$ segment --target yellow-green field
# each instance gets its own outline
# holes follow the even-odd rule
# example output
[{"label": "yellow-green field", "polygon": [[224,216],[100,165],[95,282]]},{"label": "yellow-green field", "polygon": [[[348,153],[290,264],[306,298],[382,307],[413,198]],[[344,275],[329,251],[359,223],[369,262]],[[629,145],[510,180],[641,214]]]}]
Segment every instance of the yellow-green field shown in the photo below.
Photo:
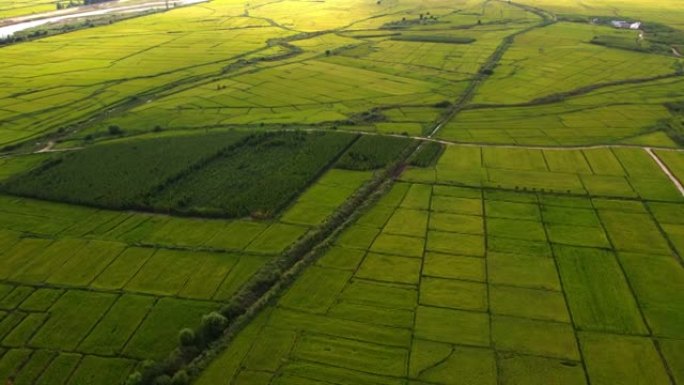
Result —
[{"label": "yellow-green field", "polygon": [[[680,0],[306,0],[215,0],[99,25],[46,36],[36,30],[27,38],[0,44],[0,383],[24,385],[684,385],[684,58],[684,3]],[[54,3],[0,0],[0,24],[9,17],[51,11]],[[612,20],[642,21],[641,31],[612,28]]]}]

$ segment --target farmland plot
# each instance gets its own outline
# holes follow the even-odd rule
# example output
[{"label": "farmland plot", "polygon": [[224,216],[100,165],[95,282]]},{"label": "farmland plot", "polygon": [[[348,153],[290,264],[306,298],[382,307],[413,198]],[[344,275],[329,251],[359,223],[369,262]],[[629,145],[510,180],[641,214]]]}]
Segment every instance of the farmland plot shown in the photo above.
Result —
[{"label": "farmland plot", "polygon": [[644,78],[673,72],[673,63],[677,60],[655,55],[646,55],[596,46],[588,43],[599,30],[611,28],[606,26],[591,26],[567,23],[558,23],[554,25],[518,36],[513,45],[503,58],[495,72],[479,90],[474,100],[475,103],[515,103],[524,102],[552,94],[568,91],[597,83],[603,83],[632,78]]},{"label": "farmland plot", "polygon": [[[55,137],[7,151],[67,150],[60,154],[38,153],[0,158],[0,182],[11,195],[0,194],[0,380],[15,375],[17,384],[119,384],[150,360],[162,360],[178,345],[180,329],[196,327],[207,313],[235,304],[236,293],[256,282],[255,301],[275,278],[271,268],[296,253],[314,252],[284,276],[282,290],[257,312],[248,311],[208,357],[206,371],[189,368],[197,385],[448,384],[679,385],[684,379],[684,268],[684,198],[645,149],[650,146],[679,180],[684,168],[679,152],[663,149],[681,144],[682,60],[667,52],[656,55],[589,44],[594,36],[629,36],[638,32],[609,30],[604,26],[557,21],[578,16],[644,17],[681,26],[681,11],[669,0],[656,11],[639,1],[592,0],[590,7],[573,0],[478,1],[360,0],[245,2],[218,1],[1,48],[0,147],[53,131]],[[359,189],[380,181],[387,181],[340,227],[336,223]],[[428,135],[469,145],[424,141],[413,155],[388,172],[387,167],[419,145],[415,138]],[[305,244],[331,222],[340,232],[316,245]],[[593,148],[560,149],[560,146],[602,144]],[[9,9],[0,1],[0,18]]]},{"label": "farmland plot", "polygon": [[[14,376],[21,381],[44,383],[54,381],[76,385],[87,383],[121,383],[147,359],[161,360],[176,346],[179,329],[198,325],[202,316],[221,307],[256,273],[271,259],[334,211],[370,177],[370,172],[331,170],[312,186],[310,191],[293,204],[282,222],[268,221],[180,218],[150,214],[110,211],[0,195],[0,315],[0,334],[4,354],[0,360],[0,377]],[[317,203],[317,216],[297,220],[295,213],[308,213],[311,203]],[[321,189],[335,189],[335,194],[320,202]]]},{"label": "farmland plot", "polygon": [[[313,382],[398,384],[409,381],[449,384],[457,377],[471,384],[565,383],[570,384],[609,383],[637,384],[644,381],[669,384],[669,367],[676,367],[677,345],[682,338],[680,323],[684,271],[674,249],[681,203],[651,202],[637,196],[613,197],[585,191],[582,195],[516,191],[512,188],[456,186],[439,181],[426,184],[399,182],[336,240],[334,245],[288,289],[282,297],[249,324],[199,377],[197,384],[239,384],[258,375],[259,381],[289,384]],[[472,164],[517,171],[589,175],[654,176],[652,167],[638,151],[557,151],[463,148],[448,147],[436,169],[465,170]],[[276,356],[260,348],[265,338],[279,342]],[[657,352],[662,341],[673,339],[663,356]]]},{"label": "farmland plot", "polygon": [[[120,103],[135,101],[142,93],[170,87],[188,77],[211,75],[240,55],[266,47],[265,39],[288,35],[283,30],[270,26],[261,20],[246,19],[238,16],[244,10],[230,2],[222,2],[213,8],[186,7],[180,12],[169,12],[129,20],[99,28],[94,36],[87,30],[47,38],[38,43],[27,43],[3,48],[3,57],[7,59],[0,68],[4,83],[0,99],[2,128],[0,132],[0,143],[7,144],[65,126],[76,120],[99,113],[101,109]],[[219,35],[210,31],[218,28],[226,28]],[[152,130],[156,126],[151,121],[145,130]],[[207,18],[211,14],[223,16],[215,19]]]},{"label": "farmland plot", "polygon": [[[658,105],[649,105],[637,100],[633,104],[616,106],[606,105],[604,101],[588,105],[578,99],[579,106],[571,105],[569,101],[559,104],[554,104],[524,107],[481,108],[464,111],[446,125],[439,134],[441,138],[463,142],[488,143],[498,144],[509,143],[524,145],[542,145],[563,146],[610,142],[632,138],[643,133],[652,133],[652,129],[659,121],[671,117],[666,108]],[[661,131],[657,136],[645,137],[641,144],[671,147],[676,145]]]},{"label": "farmland plot", "polygon": [[621,198],[641,198],[649,200],[682,201],[681,195],[665,174],[643,149],[633,148],[608,148],[577,150],[508,148],[504,147],[479,147],[449,146],[434,170],[417,168],[408,171],[402,178],[409,180],[421,181],[425,180],[448,184],[502,188],[521,190],[541,191]]}]

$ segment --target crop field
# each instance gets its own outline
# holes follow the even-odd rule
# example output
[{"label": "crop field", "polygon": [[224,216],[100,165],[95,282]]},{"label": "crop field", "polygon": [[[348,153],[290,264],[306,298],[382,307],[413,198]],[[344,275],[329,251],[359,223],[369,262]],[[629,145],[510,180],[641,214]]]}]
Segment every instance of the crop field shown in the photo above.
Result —
[{"label": "crop field", "polygon": [[[638,148],[601,148],[580,150],[558,149],[534,149],[499,147],[477,147],[453,146],[448,148],[434,169],[415,168],[406,172],[403,177],[407,180],[464,186],[501,188],[525,191],[537,191],[577,195],[586,195],[611,198],[639,198],[647,200],[682,202],[684,198],[645,150]],[[675,159],[680,154],[662,151],[666,160]]]},{"label": "crop field", "polygon": [[[33,28],[0,41],[0,383],[24,385],[684,385],[684,11],[681,0],[324,0],[213,0],[187,5],[170,2],[166,10],[98,23],[72,3],[67,12],[79,13],[78,21]],[[21,0],[0,0],[0,32],[15,26],[12,17],[51,11],[61,4]],[[638,30],[615,27],[612,22],[641,23]]]},{"label": "crop field", "polygon": [[[144,92],[175,84],[188,76],[200,76],[216,72],[233,57],[262,47],[262,40],[288,34],[259,20],[249,20],[239,17],[234,5],[223,3],[212,9],[196,7],[179,12],[168,12],[100,28],[96,36],[89,36],[89,31],[79,31],[46,39],[37,44],[22,44],[3,48],[3,63],[0,69],[3,90],[0,96],[1,122],[0,143],[11,143],[91,115],[104,107],[127,101]],[[219,26],[226,29],[220,36],[220,41],[206,42],[211,29]],[[207,18],[212,14],[224,15],[224,18]],[[202,54],[186,54],[189,48]],[[185,23],[189,16],[195,23]],[[172,34],[166,33],[170,29],[178,32]]]},{"label": "crop field", "polygon": [[[506,53],[497,67],[494,74],[478,91],[473,102],[478,103],[509,104],[529,101],[556,93],[564,92],[598,83],[607,83],[628,78],[645,78],[674,72],[673,66],[677,59],[656,55],[645,56],[634,52],[606,48],[588,44],[592,37],[604,30],[611,30],[608,26],[589,26],[573,23],[556,23],[554,25],[525,34],[516,39],[516,43]],[[635,39],[638,32],[632,32]]]},{"label": "crop field", "polygon": [[[120,383],[145,360],[163,358],[177,345],[177,333],[182,328],[197,325],[202,316],[219,308],[271,259],[333,212],[350,195],[369,178],[370,172],[331,170],[302,195],[285,214],[282,222],[195,219],[92,209],[0,195],[0,345],[4,354],[0,360],[0,379],[14,374],[18,384],[44,383],[83,384]],[[335,197],[320,193],[335,190]]]},{"label": "crop field", "polygon": [[54,2],[45,0],[41,1],[27,0],[4,0],[0,2],[0,18],[6,18],[31,14],[49,11],[53,11],[55,8]]},{"label": "crop field", "polygon": [[[341,235],[315,265],[307,269],[277,302],[262,312],[200,376],[196,384],[256,384],[381,383],[548,384],[636,384],[641,383],[672,384],[670,373],[682,374],[681,359],[684,270],[672,244],[677,242],[680,205],[639,199],[565,195],[486,188],[459,187],[442,183],[399,183]],[[606,169],[622,158],[628,169],[647,169],[627,153],[596,152],[589,156]],[[499,153],[485,160],[516,160],[534,169],[533,154]],[[549,165],[576,164],[575,153],[549,157]],[[456,158],[449,147],[435,170]],[[666,287],[655,283],[661,279],[671,283]]]},{"label": "crop field", "polygon": [[[90,128],[84,132],[101,132],[114,123],[127,131],[149,131],[156,127],[183,129],[219,126],[294,123],[314,124],[346,121],[367,110],[369,106],[402,105],[427,108],[460,95],[467,86],[466,81],[475,74],[503,37],[532,24],[539,17],[509,5],[493,3],[482,9],[477,2],[463,1],[462,16],[443,4],[435,4],[431,11],[443,18],[441,31],[430,25],[418,25],[412,37],[435,36],[445,42],[397,41],[388,36],[380,38],[354,37],[347,32],[331,33],[315,36],[294,36],[290,20],[282,20],[276,8],[293,6],[291,1],[276,5],[257,5],[245,16],[244,4],[228,0],[99,27],[97,36],[90,38],[87,30],[43,39],[39,44],[30,43],[7,47],[8,61],[1,68],[3,92],[0,96],[0,144],[13,143],[94,116],[107,122]],[[336,18],[335,5],[321,4],[325,17],[318,14],[315,6],[302,15],[316,23],[346,23],[351,31],[359,28],[351,14]],[[435,117],[424,120],[398,120],[405,125],[396,130],[388,125],[370,128],[383,132],[422,134],[420,126],[430,124]],[[397,13],[388,22],[417,16],[411,6],[386,5],[373,10],[371,14]],[[298,50],[266,42],[273,39],[289,40]],[[472,26],[478,20],[484,24],[463,32],[449,30],[463,24]],[[470,44],[452,44],[444,40],[465,38],[475,40]],[[275,12],[267,17],[274,21],[271,25],[260,16],[266,11]],[[511,21],[511,25],[501,26],[501,20]],[[99,113],[102,109],[115,110],[105,114]],[[368,7],[359,3],[359,12]],[[424,61],[430,51],[430,61]],[[372,27],[381,28],[384,22]]]}]

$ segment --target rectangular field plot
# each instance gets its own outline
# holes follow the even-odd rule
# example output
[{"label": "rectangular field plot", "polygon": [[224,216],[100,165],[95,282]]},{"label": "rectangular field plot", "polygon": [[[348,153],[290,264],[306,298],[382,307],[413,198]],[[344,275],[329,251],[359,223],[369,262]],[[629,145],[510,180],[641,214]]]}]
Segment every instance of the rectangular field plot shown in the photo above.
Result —
[{"label": "rectangular field plot", "polygon": [[[251,136],[244,132],[231,131],[202,135],[182,135],[140,140],[128,140],[72,152],[45,164],[36,171],[12,179],[2,187],[15,194],[46,199],[113,209],[142,209],[166,213],[179,212],[201,216],[237,217],[253,216],[261,218],[273,216],[282,209],[319,174],[355,139],[355,135],[336,133],[266,133]],[[183,153],[182,157],[169,158],[170,154]],[[173,233],[174,228],[170,228],[167,233]],[[198,237],[207,234],[200,231]],[[123,163],[116,159],[127,159]]]},{"label": "rectangular field plot", "polygon": [[288,222],[303,225],[308,225],[313,226],[322,223],[339,206],[349,197],[365,182],[370,178],[371,174],[367,172],[340,170],[335,169],[329,171],[325,174],[302,194],[298,197],[296,202],[285,212],[281,218],[282,222]]},{"label": "rectangular field plot", "polygon": [[593,384],[606,385],[614,383],[635,384],[646,382],[653,384],[670,384],[666,369],[657,352],[653,342],[647,338],[632,336],[619,336],[607,334],[591,333],[580,333],[579,338],[581,349],[584,355],[589,378]]},{"label": "rectangular field plot", "polygon": [[[513,149],[502,147],[473,148],[475,147],[447,146],[437,165],[435,182],[442,184],[511,189],[509,190],[552,192],[556,193],[627,198],[637,198],[680,202],[684,199],[669,179],[645,150],[629,148],[578,150],[543,150]],[[412,179],[410,172],[406,178],[407,182]]]},{"label": "rectangular field plot", "polygon": [[616,257],[613,253],[591,249],[564,247],[556,247],[555,251],[558,261],[560,275],[563,282],[566,295],[576,325],[584,330],[591,330],[629,334],[648,334],[635,299],[621,270]]},{"label": "rectangular field plot", "polygon": [[[450,121],[436,135],[441,138],[460,142],[546,146],[558,146],[599,144],[622,140],[628,142],[652,127],[663,119],[667,119],[671,116],[666,108],[660,105],[651,104],[648,97],[638,98],[628,105],[624,104],[624,98],[619,100],[623,103],[619,105],[606,105],[606,92],[599,90],[596,94],[558,103],[529,106],[518,106],[483,107],[463,111]],[[675,143],[661,131],[658,135],[644,136],[639,145],[648,145],[670,147],[676,147]],[[586,170],[581,163],[570,168],[579,170]],[[625,94],[634,88],[625,86]],[[567,168],[555,162],[554,167]]]}]

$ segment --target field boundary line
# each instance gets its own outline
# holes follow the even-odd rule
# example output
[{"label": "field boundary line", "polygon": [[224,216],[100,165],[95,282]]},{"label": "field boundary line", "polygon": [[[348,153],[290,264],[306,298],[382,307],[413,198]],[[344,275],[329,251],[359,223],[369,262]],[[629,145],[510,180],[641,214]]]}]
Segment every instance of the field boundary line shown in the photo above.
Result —
[{"label": "field boundary line", "polygon": [[480,67],[466,88],[456,101],[442,116],[437,119],[435,126],[430,132],[427,137],[431,139],[440,131],[442,127],[450,122],[462,111],[474,97],[479,86],[487,80],[491,74],[493,70],[502,59],[511,46],[513,45],[517,37],[539,28],[543,28],[556,22],[555,16],[545,11],[540,9],[509,1],[497,0],[501,3],[522,9],[540,17],[541,21],[521,30],[515,31],[504,37],[494,50]]},{"label": "field boundary line", "polygon": [[684,75],[679,72],[666,74],[643,78],[632,78],[592,84],[567,91],[545,95],[526,102],[505,104],[506,103],[492,103],[494,104],[481,103],[464,106],[464,110],[492,109],[501,108],[520,108],[533,107],[561,103],[568,99],[586,95],[598,90],[606,88],[630,85],[637,85],[654,82],[662,80],[680,78]]},{"label": "field boundary line", "polygon": [[666,164],[658,157],[651,147],[646,147],[645,150],[658,165],[661,169],[668,177],[672,182],[678,190],[683,197],[684,195],[684,187],[677,177],[673,174]]},{"label": "field boundary line", "polygon": [[[591,384],[591,380],[589,376],[589,372],[586,364],[579,333],[583,330],[578,328],[575,314],[573,314],[565,287],[565,284],[561,270],[556,250],[551,241],[549,234],[548,223],[543,210],[545,206],[544,202],[539,193],[535,193],[536,206],[539,211],[539,216],[546,240],[546,242],[549,246],[550,255],[553,262],[555,272],[557,277],[561,295],[563,296],[565,307],[568,317],[568,323],[571,327],[575,342],[579,361],[583,370],[584,377],[586,384]],[[592,209],[598,217],[598,213],[595,209],[592,201]],[[608,236],[602,224],[602,228],[607,238]],[[616,254],[613,258],[617,259]]]},{"label": "field boundary line", "polygon": [[[610,252],[617,265],[636,307],[638,313],[643,325],[648,332],[647,338],[651,341],[655,349],[669,379],[671,383],[675,384],[676,382],[669,363],[664,354],[658,342],[658,336],[654,334],[653,329],[646,315],[642,306],[647,304],[641,302],[631,278],[624,266],[624,264],[614,243],[613,238],[608,230],[602,217],[593,200],[590,199],[591,206],[597,216],[600,225],[609,243],[612,250]],[[671,246],[669,239],[662,230],[660,223],[652,214],[647,201],[642,201],[642,205],[668,244],[668,247],[674,252],[675,249]],[[651,156],[656,156],[648,150],[647,150]]]},{"label": "field boundary line", "polygon": [[[354,130],[352,133],[371,136],[380,136],[412,139],[424,142],[432,142],[450,146],[475,147],[510,148],[525,149],[552,150],[584,150],[608,148],[634,148],[645,149],[650,148],[662,151],[684,152],[684,148],[665,147],[653,146],[646,146],[634,144],[606,143],[562,146],[544,145],[525,145],[498,143],[470,142],[461,142],[430,136],[408,136],[400,134],[382,133],[358,130]],[[86,147],[71,147],[67,148],[53,149],[47,151],[43,151],[39,150],[25,153],[12,153],[0,154],[0,159],[6,159],[42,153],[63,153],[82,150]],[[330,132],[331,130],[327,128],[315,128],[310,128],[287,129],[273,130],[276,131],[293,131],[316,132]],[[438,132],[446,122],[441,122],[437,127],[433,134]]]}]

